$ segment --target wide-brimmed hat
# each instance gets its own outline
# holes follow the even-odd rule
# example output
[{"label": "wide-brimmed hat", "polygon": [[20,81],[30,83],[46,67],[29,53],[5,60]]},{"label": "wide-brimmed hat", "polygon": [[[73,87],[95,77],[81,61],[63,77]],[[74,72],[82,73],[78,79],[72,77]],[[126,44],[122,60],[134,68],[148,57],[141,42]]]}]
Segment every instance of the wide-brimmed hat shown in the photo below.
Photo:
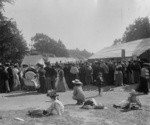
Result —
[{"label": "wide-brimmed hat", "polygon": [[36,66],[43,68],[43,65],[39,63],[37,63]]},{"label": "wide-brimmed hat", "polygon": [[137,93],[133,88],[129,94],[132,95],[136,95]]},{"label": "wide-brimmed hat", "polygon": [[143,66],[148,67],[150,67],[150,63],[143,63]]},{"label": "wide-brimmed hat", "polygon": [[52,97],[60,96],[54,91],[51,91],[47,93],[47,96]]},{"label": "wide-brimmed hat", "polygon": [[82,82],[80,80],[76,79],[72,81],[72,83],[80,85],[82,85]]},{"label": "wide-brimmed hat", "polygon": [[45,62],[46,65],[50,65],[50,62],[46,61],[48,62]]}]

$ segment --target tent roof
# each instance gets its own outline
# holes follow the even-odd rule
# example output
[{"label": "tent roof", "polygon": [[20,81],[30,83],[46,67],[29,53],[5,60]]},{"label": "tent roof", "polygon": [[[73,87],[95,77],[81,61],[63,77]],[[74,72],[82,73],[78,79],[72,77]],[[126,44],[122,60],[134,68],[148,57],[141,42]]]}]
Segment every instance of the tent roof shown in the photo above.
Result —
[{"label": "tent roof", "polygon": [[124,49],[125,51],[125,57],[130,57],[134,55],[139,56],[147,50],[150,49],[150,38],[146,39],[142,39],[126,43],[121,44],[108,47],[105,48],[101,50],[89,58],[90,59],[106,58],[116,58],[121,57],[121,50]]}]

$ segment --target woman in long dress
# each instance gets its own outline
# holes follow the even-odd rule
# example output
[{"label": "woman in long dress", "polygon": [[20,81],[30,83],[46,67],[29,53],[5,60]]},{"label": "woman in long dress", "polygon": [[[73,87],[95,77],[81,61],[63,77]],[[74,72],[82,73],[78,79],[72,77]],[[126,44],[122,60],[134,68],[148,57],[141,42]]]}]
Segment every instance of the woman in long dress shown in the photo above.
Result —
[{"label": "woman in long dress", "polygon": [[138,92],[143,92],[144,94],[148,94],[149,92],[148,86],[149,74],[149,70],[147,68],[148,65],[147,64],[143,64],[143,66],[141,70],[141,74],[140,81],[139,85],[137,89]]},{"label": "woman in long dress", "polygon": [[46,84],[45,71],[42,64],[37,64],[37,65],[39,68],[38,72],[39,78],[40,88],[38,90],[39,93],[47,93]]},{"label": "woman in long dress", "polygon": [[14,81],[13,90],[19,90],[21,85],[20,83],[19,76],[19,70],[17,65],[15,65],[13,69],[13,73]]},{"label": "woman in long dress", "polygon": [[68,87],[64,76],[64,72],[61,66],[58,66],[57,68],[58,72],[57,79],[55,85],[56,91],[59,92],[64,92],[68,90]]},{"label": "woman in long dress", "polygon": [[123,80],[122,67],[119,61],[116,67],[115,76],[115,84],[116,86],[120,86],[123,85]]}]

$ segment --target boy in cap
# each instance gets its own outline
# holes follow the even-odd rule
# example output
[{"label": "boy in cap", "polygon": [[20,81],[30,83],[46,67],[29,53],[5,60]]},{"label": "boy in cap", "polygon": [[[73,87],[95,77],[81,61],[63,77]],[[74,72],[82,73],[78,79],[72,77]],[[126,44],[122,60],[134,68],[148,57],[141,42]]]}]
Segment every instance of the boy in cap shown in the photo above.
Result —
[{"label": "boy in cap", "polygon": [[82,105],[85,100],[85,96],[82,88],[82,82],[79,81],[81,80],[76,79],[71,82],[75,84],[75,85],[73,89],[73,99],[78,101],[77,102],[76,104],[78,105]]},{"label": "boy in cap", "polygon": [[98,88],[99,95],[101,95],[101,88],[103,80],[102,74],[103,73],[99,72],[97,77],[96,80],[96,84]]},{"label": "boy in cap", "polygon": [[116,105],[114,103],[113,107],[116,108],[120,108],[129,110],[133,109],[137,109],[141,108],[141,103],[139,99],[137,98],[137,94],[135,90],[131,89],[133,90],[129,93],[130,95],[127,99],[123,101]]}]

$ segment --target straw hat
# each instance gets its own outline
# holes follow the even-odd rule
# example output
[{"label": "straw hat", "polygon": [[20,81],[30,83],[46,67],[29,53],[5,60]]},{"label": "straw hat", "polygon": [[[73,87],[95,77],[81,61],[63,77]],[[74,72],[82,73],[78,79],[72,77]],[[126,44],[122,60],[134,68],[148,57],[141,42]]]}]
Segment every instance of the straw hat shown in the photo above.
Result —
[{"label": "straw hat", "polygon": [[72,83],[80,85],[82,85],[82,82],[80,80],[76,79],[72,81]]},{"label": "straw hat", "polygon": [[143,66],[148,67],[150,67],[150,63],[143,63]]},{"label": "straw hat", "polygon": [[46,65],[50,65],[50,62],[46,61],[48,62],[45,62]]},{"label": "straw hat", "polygon": [[47,93],[47,96],[52,97],[60,96],[54,91],[51,91]]},{"label": "straw hat", "polygon": [[133,88],[129,94],[132,95],[136,95],[137,93]]},{"label": "straw hat", "polygon": [[39,63],[37,63],[36,66],[43,68],[43,65]]}]

